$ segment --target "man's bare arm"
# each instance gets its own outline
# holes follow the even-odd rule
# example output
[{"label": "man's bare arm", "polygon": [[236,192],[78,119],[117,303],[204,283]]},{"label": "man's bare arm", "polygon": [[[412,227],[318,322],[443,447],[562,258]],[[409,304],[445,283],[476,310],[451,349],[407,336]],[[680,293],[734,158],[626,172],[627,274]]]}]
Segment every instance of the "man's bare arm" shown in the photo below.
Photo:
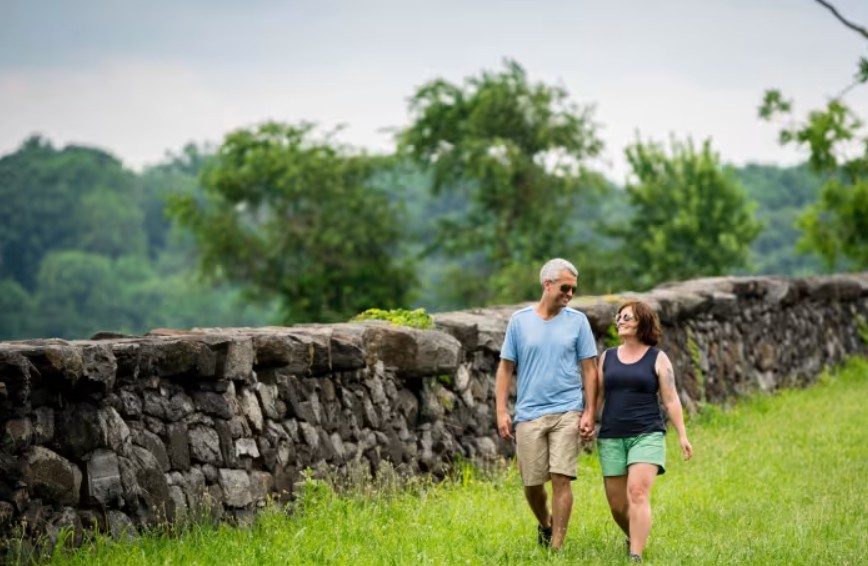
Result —
[{"label": "man's bare arm", "polygon": [[505,359],[501,359],[497,369],[495,389],[496,401],[496,415],[498,432],[502,438],[508,439],[512,440],[512,422],[509,414],[507,405],[509,393],[515,368],[515,362]]}]

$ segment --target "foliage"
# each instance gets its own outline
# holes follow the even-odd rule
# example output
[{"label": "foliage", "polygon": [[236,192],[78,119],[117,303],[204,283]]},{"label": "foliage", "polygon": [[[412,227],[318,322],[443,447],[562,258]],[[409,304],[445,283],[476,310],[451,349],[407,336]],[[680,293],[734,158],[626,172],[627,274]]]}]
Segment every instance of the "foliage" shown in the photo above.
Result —
[{"label": "foliage", "polygon": [[772,165],[754,164],[748,164],[738,168],[730,166],[727,168],[743,186],[748,196],[757,203],[758,211],[770,211],[785,208],[801,209],[814,203],[818,196],[824,180],[812,171],[806,164],[790,167],[780,167]]},{"label": "foliage", "polygon": [[428,329],[434,327],[434,319],[422,308],[418,308],[413,310],[401,309],[397,309],[385,310],[376,308],[372,308],[360,313],[352,318],[351,321],[377,320],[387,321],[396,326],[403,326],[422,329]]},{"label": "foliage", "polygon": [[700,395],[699,402],[703,405],[707,402],[706,393],[705,377],[702,369],[702,357],[700,348],[696,342],[694,334],[691,328],[687,326],[687,345],[690,356],[691,364],[694,374],[695,379],[699,387]]},{"label": "foliage", "polygon": [[861,341],[864,346],[868,346],[868,320],[864,315],[860,314],[856,314],[855,318],[857,334]]},{"label": "foliage", "polygon": [[114,330],[138,327],[138,322],[128,309],[135,309],[135,305],[125,305],[128,294],[124,292],[124,284],[130,280],[128,274],[121,274],[126,269],[136,270],[140,266],[133,261],[122,261],[119,266],[110,257],[81,251],[50,252],[41,263],[38,278],[38,290],[35,295],[36,307],[42,316],[32,325],[36,335],[46,337],[60,337],[65,335],[84,339],[97,330],[108,330],[94,327],[95,321],[113,320],[117,326]]},{"label": "foliage", "polygon": [[27,335],[28,322],[34,313],[32,297],[17,281],[8,278],[0,280],[0,328],[0,339],[9,338],[21,338]]},{"label": "foliage", "polygon": [[[814,252],[822,258],[827,269],[835,269],[844,259],[856,268],[868,268],[868,136],[862,133],[863,122],[840,100],[832,98],[823,110],[811,111],[804,122],[791,124],[780,131],[781,144],[793,144],[807,148],[810,153],[808,163],[815,173],[828,175],[817,201],[798,219],[798,225],[804,233],[799,243],[800,250]],[[779,91],[767,91],[760,113],[761,117],[768,119],[782,115],[792,115],[792,104],[784,100]]]},{"label": "foliage", "polygon": [[801,235],[796,223],[799,216],[818,199],[824,179],[814,173],[805,165],[784,168],[767,165],[749,164],[741,168],[731,168],[732,172],[744,187],[749,198],[757,202],[756,217],[764,226],[762,231],[751,247],[751,263],[748,270],[753,273],[798,276],[815,274],[822,271],[822,265],[817,257],[798,252],[795,244]]},{"label": "foliage", "polygon": [[[210,157],[206,150],[188,146],[180,153],[133,176],[133,192],[129,200],[103,186],[92,191],[83,189],[67,205],[70,217],[82,213],[82,219],[60,219],[70,226],[86,227],[90,223],[107,224],[99,230],[84,231],[69,244],[57,238],[49,240],[38,267],[46,262],[54,265],[48,272],[56,273],[64,256],[63,277],[34,277],[29,290],[8,275],[0,285],[0,340],[48,336],[83,338],[103,329],[134,334],[156,327],[247,326],[273,323],[274,301],[262,306],[245,299],[237,287],[230,285],[215,286],[197,279],[189,268],[199,258],[194,237],[163,213],[165,198],[172,193],[203,199],[196,177]],[[425,256],[418,266],[415,302],[407,306],[424,306],[430,312],[478,306],[472,298],[497,287],[499,293],[491,298],[507,305],[537,298],[539,291],[537,280],[538,264],[513,262],[490,278],[478,277],[484,258],[477,252],[453,258],[432,247],[436,238],[436,219],[458,214],[468,206],[467,196],[454,191],[431,194],[428,189],[432,176],[407,160],[380,160],[373,165],[371,183],[396,207],[406,211],[401,228],[407,236],[399,253],[404,257]],[[821,181],[805,168],[782,169],[768,166],[750,166],[732,170],[759,203],[758,214],[768,225],[754,245],[758,270],[768,273],[809,274],[819,270],[819,262],[793,254],[794,230],[788,223],[818,194]],[[585,293],[621,291],[633,282],[620,271],[625,262],[598,223],[631,214],[627,192],[613,187],[608,192],[583,194],[582,206],[572,212],[568,242],[588,243],[575,254],[581,269],[580,286]],[[82,170],[80,159],[114,171],[117,161],[79,148],[76,159],[55,160],[64,150],[44,151],[37,160],[33,147],[27,145],[3,159],[6,164],[27,162],[34,168],[33,179],[51,178],[43,168],[59,178],[73,177]],[[37,234],[44,228],[24,221],[43,222],[35,212],[44,205],[16,193],[31,189],[42,195],[46,189],[17,184],[6,187],[7,195],[21,207],[9,238],[22,238],[17,232]],[[120,254],[124,237],[139,243],[129,247],[133,254]],[[76,269],[74,256],[57,253],[82,252],[82,269]],[[107,172],[90,171],[89,178],[111,178]]]},{"label": "foliage", "polygon": [[621,341],[620,337],[617,331],[615,324],[610,324],[607,329],[606,335],[603,338],[603,343],[606,348],[612,348],[620,345]]},{"label": "foliage", "polygon": [[[828,176],[818,200],[798,219],[798,226],[804,232],[798,246],[801,251],[814,253],[821,257],[828,270],[849,266],[858,269],[868,268],[868,134],[863,132],[864,122],[844,102],[844,97],[850,90],[868,82],[868,59],[861,57],[851,84],[836,96],[830,98],[823,109],[810,111],[804,120],[798,122],[794,117],[793,103],[777,89],[766,90],[758,115],[763,119],[771,120],[777,117],[786,117],[790,121],[778,132],[781,145],[791,144],[809,150],[808,163],[812,171]],[[847,20],[829,3],[818,0],[844,25],[868,40],[865,28]]]},{"label": "foliage", "polygon": [[[860,479],[868,472],[864,451],[868,436],[864,421],[864,399],[868,392],[868,362],[855,359],[824,384],[741,401],[734,408],[708,412],[715,417],[689,426],[695,457],[686,463],[680,460],[677,434],[667,434],[668,472],[656,481],[653,493],[654,527],[644,558],[655,564],[694,564],[698,565],[861,564],[868,550],[868,515],[863,510],[868,491]],[[512,466],[484,477],[467,470],[440,483],[420,482],[411,489],[394,490],[368,489],[374,482],[361,482],[363,491],[341,495],[304,475],[301,488],[304,513],[288,514],[282,506],[269,506],[249,528],[203,525],[173,538],[150,534],[132,543],[112,542],[107,535],[74,553],[63,553],[47,563],[61,565],[231,564],[284,565],[290,556],[294,564],[604,564],[625,563],[623,536],[613,522],[605,498],[596,454],[581,454],[572,491],[582,513],[574,513],[562,553],[552,554],[535,546],[535,522],[528,509],[517,470]],[[804,415],[835,415],[804,426]]]},{"label": "foliage", "polygon": [[149,257],[155,261],[164,252],[191,252],[195,249],[191,238],[186,239],[174,233],[175,229],[171,219],[165,211],[167,197],[172,194],[183,194],[192,195],[198,192],[198,177],[211,155],[208,150],[188,143],[179,154],[169,154],[167,160],[143,171],[139,178],[139,205],[143,214],[143,222],[147,240]]},{"label": "foliage", "polygon": [[237,288],[206,286],[194,280],[188,268],[196,256],[192,241],[180,234],[163,214],[164,196],[172,192],[193,194],[197,191],[195,173],[206,157],[191,145],[182,154],[138,174],[123,168],[115,158],[99,150],[72,146],[57,150],[41,138],[30,138],[15,152],[0,159],[0,192],[11,207],[0,209],[4,222],[0,232],[0,300],[0,340],[42,337],[84,338],[102,330],[136,334],[155,327],[260,325],[269,323],[269,309],[239,303]]},{"label": "foliage", "polygon": [[[502,69],[469,77],[459,85],[436,79],[418,90],[410,104],[415,121],[400,134],[400,155],[368,157],[333,143],[306,125],[236,133],[219,149],[189,145],[142,172],[130,171],[105,150],[76,146],[56,147],[41,137],[31,137],[0,162],[0,340],[50,336],[81,338],[103,329],[136,334],[155,327],[244,326],[308,320],[343,320],[365,308],[425,308],[430,312],[530,301],[539,297],[538,270],[543,261],[554,255],[570,258],[579,268],[582,293],[598,294],[651,285],[661,278],[693,276],[697,269],[672,272],[664,260],[675,258],[689,266],[713,259],[689,231],[676,232],[655,258],[638,257],[618,245],[639,238],[629,222],[608,232],[606,225],[642,216],[631,194],[587,172],[583,164],[601,151],[591,110],[571,104],[564,88],[531,82],[521,66],[508,60]],[[800,134],[790,133],[787,141],[812,148],[824,170],[754,166],[726,169],[743,183],[765,228],[751,246],[752,264],[734,262],[724,269],[788,275],[811,275],[823,269],[819,257],[795,254],[798,217],[839,269],[858,266],[864,250],[865,191],[862,157],[844,156],[866,137],[858,135],[858,120],[842,106]],[[663,216],[654,232],[675,233],[675,222],[699,213],[672,198],[675,215]],[[176,222],[179,214],[204,226],[198,233]],[[771,98],[776,112],[793,108],[779,93]],[[192,271],[196,263],[206,265],[210,280]],[[166,198],[175,199],[175,217],[166,213]],[[688,258],[679,246],[695,248],[697,258]],[[646,266],[666,268],[666,273],[646,274]],[[211,188],[200,188],[199,175]]]},{"label": "foliage", "polygon": [[622,255],[636,285],[644,289],[666,280],[683,280],[698,276],[720,275],[746,264],[750,245],[760,232],[761,226],[752,217],[753,206],[730,171],[723,168],[707,140],[698,152],[691,141],[684,144],[672,140],[670,156],[660,144],[637,142],[625,151],[635,179],[625,188],[634,212],[625,222],[615,225],[612,231],[622,240]]},{"label": "foliage", "polygon": [[396,257],[402,235],[400,217],[383,192],[371,186],[370,179],[376,160],[364,155],[356,155],[327,138],[318,140],[311,124],[297,126],[269,123],[250,130],[239,130],[228,135],[201,178],[203,195],[173,195],[170,214],[193,232],[201,258],[201,271],[214,278],[242,285],[249,298],[280,301],[283,322],[343,320],[352,313],[377,305],[396,307],[405,303],[415,281],[411,267]]},{"label": "foliage", "polygon": [[14,153],[0,158],[0,233],[0,278],[11,278],[29,292],[34,292],[36,278],[43,257],[52,250],[71,249],[104,254],[114,257],[144,252],[144,238],[137,225],[140,221],[140,213],[135,201],[135,176],[110,155],[95,149],[73,146],[58,151],[42,138],[32,136]]},{"label": "foliage", "polygon": [[570,103],[565,88],[531,83],[524,69],[514,61],[506,61],[503,70],[469,77],[460,86],[439,78],[421,86],[411,98],[410,107],[413,123],[399,134],[399,150],[430,171],[433,194],[448,192],[464,195],[467,207],[439,219],[434,247],[453,257],[475,256],[473,264],[454,270],[448,284],[457,286],[466,298],[479,306],[513,294],[504,287],[515,279],[503,272],[513,266],[537,266],[550,257],[574,252],[576,247],[571,241],[570,211],[579,206],[581,195],[602,186],[600,178],[586,173],[583,163],[599,153],[602,145],[597,137],[590,110]]}]

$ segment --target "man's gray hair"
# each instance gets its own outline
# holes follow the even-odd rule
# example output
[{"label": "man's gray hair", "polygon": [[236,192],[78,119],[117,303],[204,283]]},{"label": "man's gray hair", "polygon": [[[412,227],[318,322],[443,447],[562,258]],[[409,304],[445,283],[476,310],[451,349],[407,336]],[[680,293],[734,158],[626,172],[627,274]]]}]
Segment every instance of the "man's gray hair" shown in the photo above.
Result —
[{"label": "man's gray hair", "polygon": [[576,277],[578,277],[578,272],[575,266],[570,261],[560,258],[555,258],[546,262],[540,271],[540,283],[544,285],[545,281],[556,281],[560,278],[562,271],[566,270]]}]

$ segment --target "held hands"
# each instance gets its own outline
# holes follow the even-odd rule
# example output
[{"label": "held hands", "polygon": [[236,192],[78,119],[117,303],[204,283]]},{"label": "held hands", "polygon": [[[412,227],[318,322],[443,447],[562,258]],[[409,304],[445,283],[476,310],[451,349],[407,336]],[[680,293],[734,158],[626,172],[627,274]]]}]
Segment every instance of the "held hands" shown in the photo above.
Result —
[{"label": "held hands", "polygon": [[579,428],[579,433],[582,440],[589,441],[593,439],[595,431],[595,422],[593,413],[590,411],[584,411],[580,417]]},{"label": "held hands", "polygon": [[508,440],[513,440],[512,429],[512,420],[508,412],[502,412],[504,413],[499,413],[497,417],[497,422],[498,432],[501,437]]}]

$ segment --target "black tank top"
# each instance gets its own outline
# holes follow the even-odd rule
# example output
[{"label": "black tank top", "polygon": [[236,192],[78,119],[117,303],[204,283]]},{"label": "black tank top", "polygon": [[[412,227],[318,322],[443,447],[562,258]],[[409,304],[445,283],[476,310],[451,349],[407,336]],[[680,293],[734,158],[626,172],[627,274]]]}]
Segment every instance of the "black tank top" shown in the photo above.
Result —
[{"label": "black tank top", "polygon": [[659,386],[655,368],[659,348],[649,347],[645,354],[636,363],[624,364],[618,359],[617,348],[611,348],[607,350],[603,366],[605,403],[602,415],[601,429],[598,434],[598,438],[621,438],[654,432],[666,432],[658,401]]}]

